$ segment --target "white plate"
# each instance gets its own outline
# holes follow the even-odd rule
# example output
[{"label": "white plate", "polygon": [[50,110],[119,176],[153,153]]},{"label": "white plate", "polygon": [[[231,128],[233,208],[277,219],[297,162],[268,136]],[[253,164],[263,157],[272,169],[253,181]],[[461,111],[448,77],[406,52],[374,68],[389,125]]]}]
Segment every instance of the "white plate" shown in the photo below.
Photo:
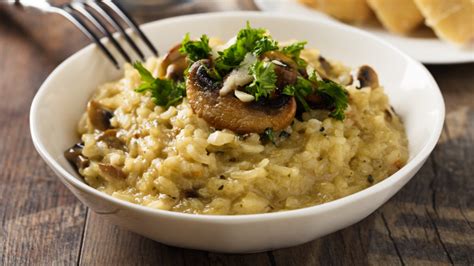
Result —
[{"label": "white plate", "polygon": [[225,13],[204,14],[171,18],[145,24],[142,28],[162,54],[182,39],[183,35],[189,31],[194,38],[204,33],[229,39],[249,21],[252,26],[268,28],[276,40],[300,39],[309,41],[307,47],[317,47],[325,56],[339,60],[353,67],[368,63],[378,72],[379,80],[385,87],[391,103],[404,122],[409,142],[410,158],[405,166],[387,179],[359,192],[337,200],[316,206],[296,210],[273,213],[231,216],[186,214],[154,209],[138,205],[112,197],[85,184],[63,156],[63,151],[78,141],[76,131],[78,122],[85,109],[88,100],[98,85],[118,78],[123,75],[112,66],[94,45],[90,45],[74,54],[54,70],[40,88],[33,101],[30,113],[30,125],[33,142],[38,152],[66,186],[83,202],[102,217],[131,230],[160,242],[175,246],[223,252],[253,252],[290,246],[300,244],[356,223],[377,209],[405,185],[421,167],[436,144],[442,128],[444,119],[444,103],[437,84],[423,65],[378,38],[352,27],[309,18],[258,12],[231,12]]},{"label": "white plate", "polygon": [[[438,39],[429,29],[421,29],[412,36],[403,36],[392,34],[381,27],[373,26],[361,26],[360,28],[370,32],[386,40],[417,60],[427,64],[442,64],[461,63],[474,62],[474,44],[466,48],[462,48]],[[329,16],[306,6],[300,3],[296,0],[254,0],[258,8],[263,11],[280,12],[287,14],[292,14],[307,15],[316,18],[327,20],[338,23],[340,22]]]}]

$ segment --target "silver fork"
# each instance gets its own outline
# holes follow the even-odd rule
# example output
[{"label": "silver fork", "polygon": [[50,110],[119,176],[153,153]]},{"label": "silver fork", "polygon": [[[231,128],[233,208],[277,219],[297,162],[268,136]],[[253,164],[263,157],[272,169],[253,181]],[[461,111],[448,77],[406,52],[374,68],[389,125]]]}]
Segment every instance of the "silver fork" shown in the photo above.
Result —
[{"label": "silver fork", "polygon": [[119,4],[112,0],[73,0],[71,3],[60,6],[53,5],[46,0],[7,0],[7,3],[14,4],[20,6],[36,8],[45,12],[60,14],[74,24],[78,28],[91,40],[96,43],[101,50],[114,65],[118,69],[121,67],[118,61],[110,51],[101,41],[99,36],[97,36],[85,22],[87,20],[99,30],[112,44],[126,61],[132,63],[131,57],[119,43],[113,35],[107,28],[106,24],[109,24],[124,37],[126,41],[142,61],[146,60],[144,54],[126,31],[119,20],[115,17],[117,16],[137,34],[155,56],[158,56],[158,52],[150,41],[140,29],[137,24],[132,18]]}]

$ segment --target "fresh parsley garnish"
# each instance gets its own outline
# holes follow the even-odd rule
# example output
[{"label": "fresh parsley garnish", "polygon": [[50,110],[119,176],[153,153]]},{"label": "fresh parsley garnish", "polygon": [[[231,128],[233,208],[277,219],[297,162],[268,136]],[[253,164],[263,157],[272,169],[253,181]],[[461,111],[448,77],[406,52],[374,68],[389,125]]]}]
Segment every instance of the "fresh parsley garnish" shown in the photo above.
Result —
[{"label": "fresh parsley garnish", "polygon": [[139,62],[133,64],[134,68],[138,71],[141,77],[141,82],[138,88],[134,90],[139,93],[143,93],[147,91],[151,92],[153,102],[157,105],[167,108],[171,106],[179,103],[186,94],[185,82],[176,82],[172,80],[166,79],[154,78],[150,72]]},{"label": "fresh parsley garnish", "polygon": [[283,94],[287,95],[294,96],[298,102],[307,113],[311,108],[305,99],[306,96],[310,95],[313,91],[323,98],[324,101],[332,108],[330,116],[338,120],[343,120],[345,116],[344,112],[348,106],[349,99],[346,90],[340,85],[330,80],[316,80],[316,75],[311,75],[308,80],[299,75],[295,84],[286,86],[283,91]]},{"label": "fresh parsley garnish", "polygon": [[282,93],[286,95],[293,96],[295,97],[297,101],[306,112],[310,111],[310,107],[305,99],[306,96],[310,95],[313,91],[313,87],[314,87],[313,83],[309,80],[306,79],[301,76],[298,76],[297,79],[296,83],[292,85],[288,85],[284,88]]},{"label": "fresh parsley garnish", "polygon": [[253,52],[257,56],[262,54],[268,51],[272,51],[277,50],[279,49],[278,42],[274,40],[267,36],[264,36],[263,38],[257,41]]},{"label": "fresh parsley garnish", "polygon": [[194,40],[196,41],[191,40],[190,37],[189,33],[187,33],[181,43],[181,46],[179,50],[181,54],[186,54],[189,59],[194,62],[195,61],[199,61],[197,60],[208,58],[211,52],[211,49],[209,45],[209,39],[207,35],[202,35],[199,40]]},{"label": "fresh parsley garnish", "polygon": [[296,42],[290,45],[286,46],[282,48],[282,52],[292,58],[298,66],[298,67],[303,68],[307,67],[307,62],[300,57],[301,52],[304,48],[307,43],[306,41],[302,41],[300,42]]},{"label": "fresh parsley garnish", "polygon": [[[247,53],[253,53],[258,56],[268,51],[277,50],[279,49],[278,43],[270,37],[265,35],[266,30],[259,28],[252,28],[248,22],[246,28],[240,30],[236,38],[236,42],[226,49],[218,52],[219,56],[216,60],[216,69],[219,73],[219,76],[223,76],[240,65]],[[199,40],[194,41],[190,39],[189,33],[187,33],[182,41],[180,51],[182,54],[186,54],[189,59],[194,62],[204,58],[208,58],[212,50],[209,45],[209,38],[203,34]]]},{"label": "fresh parsley garnish", "polygon": [[240,30],[237,35],[235,43],[226,49],[218,52],[219,56],[216,60],[216,69],[223,75],[224,75],[240,65],[244,58],[246,54],[254,51],[257,45],[258,41],[265,37],[265,29],[257,28],[251,28],[248,21],[246,28]]},{"label": "fresh parsley garnish", "polygon": [[261,98],[265,98],[269,96],[276,89],[276,85],[277,77],[275,72],[273,63],[261,61],[257,61],[249,67],[249,74],[253,77],[253,81],[245,89],[246,91],[255,97],[255,101],[257,101]]},{"label": "fresh parsley garnish", "polygon": [[333,107],[333,109],[330,114],[330,116],[338,120],[344,120],[345,116],[344,112],[348,106],[349,97],[347,91],[340,85],[330,80],[324,81],[322,80],[318,82],[318,87],[317,92],[323,97],[330,102]]},{"label": "fresh parsley garnish", "polygon": [[304,48],[307,43],[306,41],[299,41],[301,42],[296,42],[282,48],[282,52],[292,57],[296,57],[300,55],[300,53]]},{"label": "fresh parsley garnish", "polygon": [[[309,64],[299,56],[307,43],[306,41],[297,42],[280,48],[277,41],[267,34],[265,29],[259,28],[252,28],[248,21],[246,27],[238,32],[235,42],[223,51],[219,51],[212,67],[206,68],[208,74],[213,80],[222,81],[226,75],[234,69],[239,67],[247,54],[252,54],[259,59],[249,66],[249,75],[253,76],[253,81],[245,87],[245,91],[255,97],[255,101],[265,98],[269,98],[276,90],[281,89],[276,87],[277,77],[274,64],[261,59],[261,55],[269,51],[279,51],[292,59],[298,67],[299,72]],[[314,94],[320,97],[323,103],[323,108],[330,111],[330,116],[341,121],[346,117],[344,113],[348,105],[348,93],[341,85],[329,80],[322,80],[314,73],[306,77],[298,74],[296,82],[283,88],[280,93],[290,96],[294,96],[299,107],[307,112],[318,107],[307,97]],[[186,94],[185,82],[177,82],[167,79],[154,78],[150,72],[137,62],[133,66],[140,73],[141,79],[140,85],[135,91],[142,93],[150,91],[153,100],[156,104],[167,108],[180,102]],[[185,54],[191,63],[203,59],[210,58],[212,52],[207,35],[202,35],[199,40],[191,40],[189,33],[184,36],[179,52]],[[265,130],[264,136],[274,142],[273,132],[271,128]]]}]

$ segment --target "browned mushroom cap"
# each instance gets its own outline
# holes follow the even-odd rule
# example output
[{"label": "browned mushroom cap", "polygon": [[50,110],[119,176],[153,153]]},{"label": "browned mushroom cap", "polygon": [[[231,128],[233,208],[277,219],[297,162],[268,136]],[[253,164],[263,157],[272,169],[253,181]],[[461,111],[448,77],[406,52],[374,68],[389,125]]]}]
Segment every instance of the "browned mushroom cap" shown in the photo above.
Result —
[{"label": "browned mushroom cap", "polygon": [[374,89],[379,87],[379,83],[377,74],[371,67],[367,65],[364,65],[359,68],[357,75],[357,79],[359,80],[360,84],[360,88],[369,87],[373,88]]},{"label": "browned mushroom cap", "polygon": [[268,51],[261,55],[261,58],[266,58],[273,62],[275,60],[283,64],[276,63],[274,68],[277,78],[276,87],[283,89],[287,85],[295,83],[298,75],[297,66],[295,62],[290,58],[281,52],[277,51]]},{"label": "browned mushroom cap", "polygon": [[186,55],[181,54],[179,51],[181,44],[177,44],[172,48],[170,50],[164,57],[162,62],[159,68],[159,76],[169,79],[178,80],[182,80],[184,76],[184,72],[188,65],[186,58]]},{"label": "browned mushroom cap", "polygon": [[196,114],[204,119],[212,126],[218,129],[229,129],[239,133],[263,133],[267,127],[276,130],[281,130],[290,125],[295,115],[296,109],[296,103],[293,97],[282,95],[266,102],[251,102],[245,103],[236,98],[233,94],[228,94],[224,96],[219,96],[219,84],[215,83],[209,76],[206,71],[210,66],[210,60],[201,60],[196,62],[191,66],[187,83],[187,96],[190,104],[193,110]]},{"label": "browned mushroom cap", "polygon": [[103,131],[108,129],[112,127],[111,126],[110,120],[113,116],[112,112],[109,111],[102,107],[97,101],[91,100],[88,104],[87,108],[87,112],[88,118],[90,122],[95,129],[101,130]]},{"label": "browned mushroom cap", "polygon": [[83,147],[84,147],[82,143],[78,143],[73,146],[65,151],[64,154],[65,157],[76,169],[78,171],[87,167],[88,167],[90,162],[88,158],[83,155],[82,154]]}]

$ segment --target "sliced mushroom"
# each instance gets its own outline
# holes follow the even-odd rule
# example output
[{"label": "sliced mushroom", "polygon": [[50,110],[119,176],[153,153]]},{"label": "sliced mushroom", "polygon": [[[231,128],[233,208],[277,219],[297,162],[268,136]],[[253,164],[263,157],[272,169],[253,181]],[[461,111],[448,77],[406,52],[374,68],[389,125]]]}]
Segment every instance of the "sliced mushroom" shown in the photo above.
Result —
[{"label": "sliced mushroom", "polygon": [[186,59],[186,55],[181,54],[179,50],[182,44],[177,44],[164,56],[163,60],[160,65],[159,70],[159,76],[169,79],[178,80],[183,80],[184,76],[184,72],[188,65],[188,63]]},{"label": "sliced mushroom", "polygon": [[64,154],[65,157],[75,168],[78,172],[81,169],[88,167],[90,162],[88,158],[81,154],[84,146],[83,143],[76,143],[75,145],[65,151]]},{"label": "sliced mushroom", "polygon": [[121,169],[117,167],[110,164],[98,163],[100,164],[98,164],[101,175],[105,178],[109,180],[125,180],[127,176],[126,175]]},{"label": "sliced mushroom", "polygon": [[367,65],[364,65],[359,68],[357,75],[357,79],[358,79],[360,83],[360,87],[358,88],[370,87],[374,89],[379,87],[379,83],[377,74],[371,67]]},{"label": "sliced mushroom", "polygon": [[323,69],[324,74],[320,73],[319,74],[324,77],[329,77],[333,67],[332,66],[326,59],[326,58],[320,55],[319,54],[318,60],[320,64],[322,71]]},{"label": "sliced mushroom", "polygon": [[196,62],[191,66],[187,83],[187,94],[188,100],[193,110],[196,114],[204,119],[212,126],[218,129],[229,129],[242,134],[255,132],[256,133],[263,133],[266,128],[272,128],[275,130],[281,130],[290,125],[295,115],[296,109],[296,103],[293,97],[282,95],[275,97],[264,102],[242,102],[232,94],[228,94],[224,96],[219,96],[219,90],[220,84],[211,79],[206,70],[212,63],[208,60],[201,60]]},{"label": "sliced mushroom", "polygon": [[342,83],[340,84],[347,86],[353,84],[353,76],[349,73],[345,74],[343,74],[342,79],[340,77],[339,81]]},{"label": "sliced mushroom", "polygon": [[311,93],[313,94],[308,95],[305,99],[312,109],[325,109],[328,107],[324,100],[320,95],[316,93]]},{"label": "sliced mushroom", "polygon": [[117,132],[119,132],[115,129],[108,129],[99,135],[97,138],[98,141],[102,141],[107,144],[108,147],[111,148],[121,150],[125,150],[125,143],[117,137]]},{"label": "sliced mushroom", "polygon": [[99,130],[104,131],[112,127],[111,126],[110,120],[113,116],[112,112],[102,107],[97,101],[93,100],[91,100],[88,104],[87,108],[87,112],[88,118],[90,122],[94,128]]},{"label": "sliced mushroom", "polygon": [[281,52],[277,51],[268,51],[263,54],[260,58],[268,58],[271,62],[276,61],[280,63],[274,63],[274,67],[277,78],[276,86],[279,88],[283,88],[287,85],[295,83],[298,75],[297,66],[295,62],[290,58]]}]

